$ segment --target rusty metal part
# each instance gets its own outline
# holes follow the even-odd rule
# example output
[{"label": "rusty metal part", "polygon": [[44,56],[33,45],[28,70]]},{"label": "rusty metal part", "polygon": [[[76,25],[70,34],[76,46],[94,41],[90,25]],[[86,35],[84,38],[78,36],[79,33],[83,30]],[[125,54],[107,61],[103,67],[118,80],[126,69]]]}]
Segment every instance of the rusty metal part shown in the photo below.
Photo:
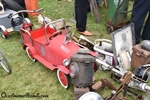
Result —
[{"label": "rusty metal part", "polygon": [[[103,100],[127,100],[128,95],[129,96],[133,98],[132,100],[143,100],[143,97],[137,93],[134,92],[136,91],[132,91],[129,87],[128,89],[128,84],[129,84],[132,78],[132,72],[129,71],[125,73],[120,79],[121,84],[119,88],[115,91],[113,91],[110,97],[103,98],[105,99]],[[117,96],[123,91],[123,96],[121,97]]]},{"label": "rusty metal part", "polygon": [[112,90],[116,90],[116,89],[111,82],[112,81],[110,81],[107,79],[101,79],[101,81],[99,81],[92,85],[91,88],[92,91],[98,91],[104,89],[105,85],[106,86],[110,89]]},{"label": "rusty metal part", "polygon": [[146,50],[142,49],[141,44],[136,44],[138,45],[133,46],[132,50],[133,50],[131,57],[131,65],[134,70],[139,67],[146,64],[150,63],[150,52]]},{"label": "rusty metal part", "polygon": [[128,85],[132,77],[132,72],[129,71],[123,75],[120,80],[121,82],[121,83],[120,87],[115,91],[116,92],[112,94],[110,98],[106,98],[105,100],[117,100],[119,94],[121,92],[124,90],[123,97],[122,97],[119,99],[118,100],[127,100],[127,93]]},{"label": "rusty metal part", "polygon": [[79,88],[75,86],[74,87],[74,100],[78,100],[82,95],[90,91],[88,87],[84,88]]},{"label": "rusty metal part", "polygon": [[75,76],[71,77],[71,82],[75,85],[79,87],[87,87],[92,85],[93,83],[94,66],[95,58],[88,53],[90,51],[86,49],[79,49],[77,54],[76,54],[72,56],[71,57],[70,72],[70,77],[72,72],[71,70],[73,69],[75,72],[74,71],[74,75]]},{"label": "rusty metal part", "polygon": [[106,25],[108,33],[110,33],[118,29],[123,27],[124,26],[128,24],[128,22],[124,22],[117,24],[119,25],[111,24],[112,23],[109,19],[106,23]]},{"label": "rusty metal part", "polygon": [[106,79],[101,79],[102,83],[103,84],[108,87],[108,88],[112,90],[116,90],[115,85],[114,87],[110,80]]},{"label": "rusty metal part", "polygon": [[81,35],[82,36],[78,37],[74,35],[72,37],[73,41],[81,45],[78,46],[83,47],[85,47],[92,51],[94,51],[94,44],[90,41]]},{"label": "rusty metal part", "polygon": [[91,86],[91,91],[97,91],[101,90],[106,86],[104,85],[103,85],[101,81],[99,81],[97,82]]}]

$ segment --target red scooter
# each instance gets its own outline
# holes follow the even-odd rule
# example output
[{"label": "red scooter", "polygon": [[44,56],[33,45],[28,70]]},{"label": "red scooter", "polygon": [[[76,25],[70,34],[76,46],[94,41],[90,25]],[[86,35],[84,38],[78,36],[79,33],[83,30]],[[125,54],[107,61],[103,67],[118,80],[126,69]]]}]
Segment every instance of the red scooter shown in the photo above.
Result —
[{"label": "red scooter", "polygon": [[[64,88],[66,88],[68,87],[68,83],[67,76],[68,75],[70,74],[69,65],[71,62],[71,56],[75,55],[78,51],[80,48],[76,43],[71,40],[71,35],[67,33],[65,22],[63,19],[59,19],[59,20],[54,21],[47,23],[46,23],[40,28],[33,30],[32,31],[30,27],[26,22],[22,25],[21,32],[23,43],[23,49],[26,50],[27,54],[32,61],[36,61],[37,60],[51,70],[57,69],[57,76],[60,83]],[[61,29],[65,29],[63,30],[57,30],[55,27],[55,23],[57,23],[58,22],[63,22],[64,27]],[[92,54],[94,54],[94,52],[89,52]]]}]

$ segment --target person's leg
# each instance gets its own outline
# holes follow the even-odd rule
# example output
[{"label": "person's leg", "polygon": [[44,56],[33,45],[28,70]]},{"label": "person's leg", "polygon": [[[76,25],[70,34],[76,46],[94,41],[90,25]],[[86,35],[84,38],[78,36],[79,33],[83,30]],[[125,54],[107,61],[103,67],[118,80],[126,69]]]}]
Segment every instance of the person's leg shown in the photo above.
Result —
[{"label": "person's leg", "polygon": [[100,0],[96,0],[97,5],[101,4],[100,3]]},{"label": "person's leg", "polygon": [[[79,20],[77,19],[78,18],[77,15],[78,15],[78,12],[77,11],[78,11],[78,2],[79,0],[75,0],[75,3],[74,3],[74,11],[75,11],[74,17],[75,17],[75,20]],[[77,24],[76,25],[77,25]],[[77,26],[76,26],[77,27]]]},{"label": "person's leg", "polygon": [[149,10],[148,18],[147,19],[144,27],[142,36],[143,40],[150,40],[150,12]]},{"label": "person's leg", "polygon": [[89,4],[88,0],[76,0],[76,2],[75,7],[76,5],[75,9],[76,7],[75,13],[76,11],[76,27],[79,31],[84,32],[86,29],[87,13],[88,13],[88,2]]},{"label": "person's leg", "polygon": [[142,28],[144,21],[144,20],[146,16],[148,11],[147,10],[149,6],[147,7],[146,8],[147,4],[146,5],[147,1],[143,0],[134,0],[134,2],[132,14],[131,19],[134,24],[135,32],[135,34],[136,44],[140,43],[141,33]]},{"label": "person's leg", "polygon": [[75,15],[76,23],[76,27],[79,33],[83,35],[89,36],[93,35],[93,34],[86,30],[87,15],[88,12],[89,2],[88,0],[75,0]]}]

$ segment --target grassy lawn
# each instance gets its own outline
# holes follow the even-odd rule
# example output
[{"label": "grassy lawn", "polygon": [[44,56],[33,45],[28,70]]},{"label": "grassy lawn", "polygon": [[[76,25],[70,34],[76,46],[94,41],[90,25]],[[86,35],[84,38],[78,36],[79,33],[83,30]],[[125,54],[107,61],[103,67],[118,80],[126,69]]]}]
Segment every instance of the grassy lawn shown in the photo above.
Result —
[{"label": "grassy lawn", "polygon": [[[10,64],[12,69],[12,73],[11,74],[7,74],[2,70],[4,69],[0,68],[0,100],[42,100],[40,99],[47,100],[73,100],[73,86],[70,82],[69,86],[70,85],[68,89],[64,89],[59,83],[57,78],[56,71],[52,71],[46,68],[45,66],[38,62],[32,62],[28,57],[26,53],[23,49],[23,45],[20,43],[21,37],[19,33],[12,32],[9,36],[7,40],[0,38],[0,49],[3,51],[7,58]],[[43,15],[53,20],[58,20],[56,19],[64,18],[67,24],[68,25],[73,26],[69,28],[70,33],[75,33],[75,35],[79,36],[79,35],[76,31],[75,27],[75,23],[70,22],[70,19],[73,18],[74,4],[74,0],[70,2],[66,0],[39,0],[39,7],[44,7],[45,11]],[[104,38],[110,39],[110,34],[108,34],[107,29],[105,25],[107,16],[107,10],[103,5],[99,10],[101,19],[101,23],[96,23],[96,22],[95,18],[91,16],[91,13],[88,13],[87,27],[89,27],[87,29],[93,33],[94,33],[94,36],[88,37],[87,38],[92,41],[94,42],[95,39]],[[96,79],[99,80],[103,78],[109,78],[112,83],[117,87],[119,86],[117,82],[110,78],[110,73],[112,72],[104,72],[100,70],[98,70],[95,74]],[[41,98],[11,98],[12,94],[19,95],[25,95],[29,93],[31,95],[42,95],[47,97]],[[102,97],[109,96],[110,96],[111,92],[111,90],[106,87],[104,90],[98,92]],[[32,18],[31,16],[30,19],[34,24],[41,26],[37,22],[37,17]],[[2,96],[6,93],[10,98],[2,98]],[[130,19],[130,15],[129,13],[129,17]]]}]

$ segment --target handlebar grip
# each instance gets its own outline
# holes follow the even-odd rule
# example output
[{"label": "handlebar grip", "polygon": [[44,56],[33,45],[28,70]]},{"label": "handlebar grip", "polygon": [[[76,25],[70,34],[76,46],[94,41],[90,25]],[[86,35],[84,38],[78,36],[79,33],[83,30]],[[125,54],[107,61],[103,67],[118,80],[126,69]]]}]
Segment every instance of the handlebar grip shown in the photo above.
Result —
[{"label": "handlebar grip", "polygon": [[41,12],[39,11],[44,10],[44,8],[39,8],[41,9],[34,10],[34,13]]}]

